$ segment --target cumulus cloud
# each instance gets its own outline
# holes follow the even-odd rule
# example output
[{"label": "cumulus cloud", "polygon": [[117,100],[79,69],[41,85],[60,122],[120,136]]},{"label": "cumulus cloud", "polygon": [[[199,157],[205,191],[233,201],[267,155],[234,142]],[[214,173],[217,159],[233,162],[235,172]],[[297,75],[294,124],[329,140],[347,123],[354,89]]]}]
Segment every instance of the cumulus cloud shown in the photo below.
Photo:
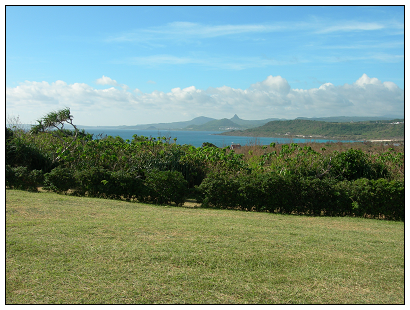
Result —
[{"label": "cumulus cloud", "polygon": [[127,87],[126,85],[117,83],[117,81],[103,75],[102,77],[96,80],[96,84],[101,85],[109,85],[116,86],[120,87],[124,89],[128,89],[128,85]]},{"label": "cumulus cloud", "polygon": [[117,81],[103,75],[102,77],[96,80],[96,83],[100,85],[111,85],[118,86],[119,84],[118,85]]},{"label": "cumulus cloud", "polygon": [[253,88],[256,90],[276,92],[279,94],[285,95],[289,93],[290,89],[290,86],[286,80],[280,76],[272,77],[274,76],[268,76],[264,81],[256,83],[251,85],[251,88]]},{"label": "cumulus cloud", "polygon": [[89,85],[81,83],[68,84],[63,81],[57,81],[50,84],[46,82],[27,81],[16,87],[6,89],[6,114],[18,115],[24,123],[31,123],[50,111],[66,107],[70,107],[78,125],[129,125],[188,120],[201,115],[216,118],[232,117],[235,113],[245,119],[285,118],[290,119],[298,117],[355,116],[378,116],[389,115],[397,117],[404,117],[404,91],[390,81],[383,82],[376,78],[363,74],[355,83],[336,86],[329,82],[317,88],[305,89],[292,89],[287,80],[279,76],[269,76],[263,80],[250,85],[247,89],[237,89],[226,86],[198,89],[194,86],[183,88],[173,88],[169,92],[157,91],[146,93],[138,89],[130,91],[124,88],[115,88],[121,84],[105,76],[98,80],[100,85],[113,86],[103,89],[96,89]]}]

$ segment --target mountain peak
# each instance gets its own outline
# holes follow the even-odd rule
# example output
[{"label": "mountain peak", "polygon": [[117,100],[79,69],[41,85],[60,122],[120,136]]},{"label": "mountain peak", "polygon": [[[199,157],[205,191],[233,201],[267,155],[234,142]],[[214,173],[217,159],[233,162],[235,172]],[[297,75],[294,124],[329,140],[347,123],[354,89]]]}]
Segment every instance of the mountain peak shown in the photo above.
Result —
[{"label": "mountain peak", "polygon": [[231,119],[232,120],[240,120],[240,119],[237,115],[236,113]]}]

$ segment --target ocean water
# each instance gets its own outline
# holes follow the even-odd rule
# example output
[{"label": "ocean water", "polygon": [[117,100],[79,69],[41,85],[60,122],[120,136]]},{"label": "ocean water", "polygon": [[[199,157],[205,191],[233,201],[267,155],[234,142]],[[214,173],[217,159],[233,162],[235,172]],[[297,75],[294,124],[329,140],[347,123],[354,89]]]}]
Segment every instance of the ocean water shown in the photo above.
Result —
[{"label": "ocean water", "polygon": [[268,145],[273,142],[278,144],[289,143],[303,143],[316,142],[320,143],[329,142],[356,142],[354,141],[346,141],[322,139],[283,138],[261,137],[231,136],[224,136],[216,135],[222,131],[180,131],[158,130],[113,129],[106,129],[103,128],[99,129],[85,129],[86,132],[93,134],[95,139],[98,135],[106,136],[105,135],[114,137],[119,136],[125,140],[132,140],[134,134],[141,136],[151,137],[155,138],[160,137],[171,137],[170,142],[173,143],[173,139],[177,138],[176,143],[182,145],[186,144],[195,146],[196,147],[201,147],[203,142],[208,142],[220,147],[230,146],[232,143],[244,145]]}]

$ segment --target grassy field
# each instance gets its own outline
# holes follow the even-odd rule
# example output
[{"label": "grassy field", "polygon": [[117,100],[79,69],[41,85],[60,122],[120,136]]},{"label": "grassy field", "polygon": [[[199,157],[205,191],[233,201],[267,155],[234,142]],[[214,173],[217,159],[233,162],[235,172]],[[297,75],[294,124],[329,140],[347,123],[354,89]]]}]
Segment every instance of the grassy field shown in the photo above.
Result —
[{"label": "grassy field", "polygon": [[311,217],[183,207],[159,206],[100,199],[59,195],[52,193],[33,193],[15,190],[6,190],[6,304],[13,304],[266,304],[404,304],[404,223],[356,218]]}]

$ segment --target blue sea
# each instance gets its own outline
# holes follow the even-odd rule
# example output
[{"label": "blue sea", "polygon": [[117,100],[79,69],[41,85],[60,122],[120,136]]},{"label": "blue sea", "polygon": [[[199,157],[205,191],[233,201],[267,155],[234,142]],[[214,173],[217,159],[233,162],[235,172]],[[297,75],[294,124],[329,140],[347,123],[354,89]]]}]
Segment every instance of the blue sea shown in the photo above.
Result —
[{"label": "blue sea", "polygon": [[187,144],[196,147],[201,147],[203,142],[208,142],[220,147],[230,146],[231,144],[250,145],[268,145],[273,142],[278,144],[293,143],[310,143],[315,142],[319,143],[332,142],[356,142],[354,141],[346,141],[309,138],[311,139],[293,138],[251,137],[241,136],[226,136],[216,135],[222,132],[220,131],[180,131],[158,130],[146,130],[124,129],[106,129],[103,128],[99,129],[85,129],[85,131],[91,134],[94,134],[94,138],[97,138],[97,135],[102,134],[102,136],[119,136],[125,140],[132,140],[134,135],[157,138],[158,137],[171,137],[170,142],[173,143],[173,139],[177,138],[176,143],[182,145]]}]

